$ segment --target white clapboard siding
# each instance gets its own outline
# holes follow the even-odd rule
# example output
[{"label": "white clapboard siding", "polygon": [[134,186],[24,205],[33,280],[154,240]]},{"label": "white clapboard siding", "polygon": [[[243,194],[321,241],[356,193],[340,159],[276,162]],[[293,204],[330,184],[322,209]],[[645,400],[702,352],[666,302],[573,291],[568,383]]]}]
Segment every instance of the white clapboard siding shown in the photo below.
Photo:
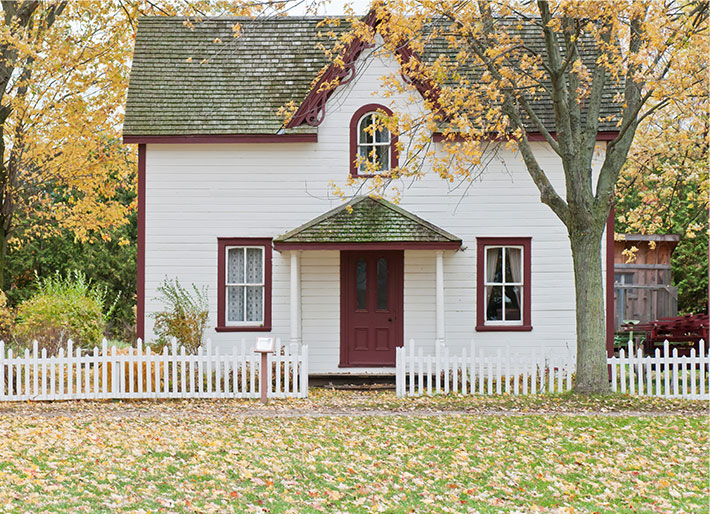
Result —
[{"label": "white clapboard siding", "polygon": [[459,355],[453,354],[445,344],[436,345],[434,355],[424,353],[422,347],[417,347],[413,339],[396,351],[396,393],[399,397],[453,392],[460,394],[498,394],[523,395],[539,393],[559,393],[570,390],[572,386],[572,377],[575,367],[573,356],[567,352],[562,353],[551,350],[547,353],[538,347],[526,352],[514,351],[510,345],[498,347],[493,354],[472,342],[468,348],[463,348]]},{"label": "white clapboard siding", "polygon": [[101,346],[88,351],[73,347],[72,340],[68,341],[66,352],[62,347],[56,356],[48,356],[45,348],[39,353],[37,342],[21,356],[13,354],[13,348],[6,352],[4,342],[0,341],[0,401],[141,398],[259,398],[261,394],[259,377],[263,371],[267,374],[268,398],[306,397],[308,393],[308,345],[282,345],[280,339],[276,340],[274,354],[268,354],[266,371],[261,369],[261,357],[243,340],[229,352],[223,352],[209,341],[194,354],[190,354],[174,341],[156,354],[139,339],[136,346],[120,352],[104,340]]},{"label": "white clapboard siding", "polygon": [[679,356],[677,348],[670,349],[669,341],[665,340],[662,351],[657,348],[653,355],[644,355],[642,348],[634,349],[633,342],[629,341],[627,349],[621,349],[618,356],[607,358],[611,369],[611,391],[646,396],[703,400],[710,399],[710,354],[707,350],[705,340],[700,340],[697,353],[694,347],[687,356]]},{"label": "white clapboard siding", "polygon": [[[270,238],[289,231],[342,204],[342,198],[332,194],[333,184],[340,186],[347,197],[368,192],[360,181],[347,185],[351,121],[356,111],[366,104],[378,103],[416,116],[424,101],[411,106],[411,91],[389,92],[382,88],[382,77],[397,71],[398,59],[364,52],[356,66],[358,78],[341,87],[328,99],[316,142],[247,144],[146,144],[145,183],[145,337],[153,338],[154,314],[162,309],[157,289],[166,276],[209,288],[210,327],[218,325],[217,237]],[[505,334],[513,347],[561,347],[575,338],[574,277],[568,234],[553,212],[539,200],[539,193],[518,152],[491,144],[484,160],[490,162],[472,188],[449,183],[431,171],[431,161],[423,162],[425,177],[399,186],[406,187],[400,206],[463,239],[462,251],[444,250],[444,290],[446,337],[450,351],[458,356],[474,336],[480,345],[496,346],[500,332],[476,332],[471,320],[476,318],[477,237],[532,237],[532,317],[535,321],[535,330]],[[383,368],[340,368],[340,252],[336,250],[303,250],[300,259],[302,341],[308,341],[313,374],[365,373],[382,374]],[[436,251],[416,249],[404,251],[403,326],[405,339],[414,338],[433,356],[436,320]],[[276,251],[272,254],[272,333],[287,334],[290,330],[290,254]],[[557,189],[564,190],[564,174],[559,158],[545,142],[531,142],[533,153]],[[231,352],[233,333],[212,331],[213,344]],[[604,158],[604,145],[595,153],[593,167],[597,170]],[[259,337],[263,332],[245,332],[246,337]],[[441,143],[433,143],[432,150],[442,149]],[[401,133],[402,143],[409,136]]]}]

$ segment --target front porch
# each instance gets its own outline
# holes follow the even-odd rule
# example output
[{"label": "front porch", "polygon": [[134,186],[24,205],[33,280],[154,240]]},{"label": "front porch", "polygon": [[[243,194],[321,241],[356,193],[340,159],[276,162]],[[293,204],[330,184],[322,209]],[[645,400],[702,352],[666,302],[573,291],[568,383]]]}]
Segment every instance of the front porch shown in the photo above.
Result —
[{"label": "front porch", "polygon": [[432,335],[416,333],[418,339],[430,339],[432,344],[446,340],[444,270],[445,256],[461,249],[461,239],[391,203],[366,197],[359,197],[275,239],[273,248],[289,258],[289,341],[296,344],[307,343],[311,349],[312,375],[394,375],[395,349],[402,346],[408,332],[412,338],[419,317],[430,314],[429,326],[434,327]]}]

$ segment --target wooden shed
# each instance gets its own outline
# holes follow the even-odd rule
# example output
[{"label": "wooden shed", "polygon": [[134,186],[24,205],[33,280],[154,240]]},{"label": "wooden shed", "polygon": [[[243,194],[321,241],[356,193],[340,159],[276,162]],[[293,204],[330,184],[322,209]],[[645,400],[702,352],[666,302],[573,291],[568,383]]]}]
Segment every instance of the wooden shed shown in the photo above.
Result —
[{"label": "wooden shed", "polygon": [[[623,239],[614,241],[614,290],[615,312],[615,331],[619,331],[620,325],[626,322],[634,322],[645,323],[665,317],[677,316],[677,288],[671,284],[671,256],[680,239],[678,235],[660,235],[622,234]],[[635,259],[630,261],[624,250],[634,249]]]}]

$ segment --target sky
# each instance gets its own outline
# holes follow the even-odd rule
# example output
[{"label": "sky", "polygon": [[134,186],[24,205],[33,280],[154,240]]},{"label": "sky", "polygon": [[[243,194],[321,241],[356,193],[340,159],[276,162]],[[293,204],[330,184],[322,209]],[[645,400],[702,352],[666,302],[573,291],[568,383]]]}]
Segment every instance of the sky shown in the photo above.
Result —
[{"label": "sky", "polygon": [[[371,0],[321,0],[321,5],[318,10],[318,15],[335,15],[344,14],[344,7],[347,3],[353,8],[356,14],[363,15],[367,13]],[[302,15],[311,14],[307,12],[307,7],[313,4],[313,0],[303,0],[291,9],[289,9],[289,15]]]}]

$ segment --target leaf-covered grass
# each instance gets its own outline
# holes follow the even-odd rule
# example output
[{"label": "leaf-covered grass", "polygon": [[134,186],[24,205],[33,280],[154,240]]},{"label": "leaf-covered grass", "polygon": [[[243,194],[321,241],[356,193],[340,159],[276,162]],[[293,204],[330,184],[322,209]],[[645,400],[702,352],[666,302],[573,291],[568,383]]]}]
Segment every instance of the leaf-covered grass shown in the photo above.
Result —
[{"label": "leaf-covered grass", "polygon": [[399,398],[390,390],[333,390],[326,388],[311,388],[307,399],[284,399],[272,400],[265,406],[254,400],[183,400],[89,401],[22,403],[0,402],[0,414],[23,415],[33,415],[40,414],[50,416],[117,413],[135,416],[150,416],[179,411],[187,415],[223,416],[235,413],[259,415],[263,413],[297,415],[342,413],[349,414],[388,412],[452,412],[482,414],[503,412],[515,414],[542,413],[681,413],[695,415],[710,415],[710,405],[705,401],[640,397],[628,395],[582,396],[569,393],[552,395],[544,394],[525,396],[496,395],[488,396],[465,396],[457,394]]},{"label": "leaf-covered grass", "polygon": [[269,418],[239,417],[212,419],[165,415],[157,418],[5,417],[0,421],[0,507],[8,511],[97,512],[105,511],[170,512],[375,512],[508,512],[535,511],[594,512],[701,512],[708,504],[707,424],[702,417],[612,417],[566,416],[316,417]]},{"label": "leaf-covered grass", "polygon": [[[702,402],[634,402],[624,397],[585,400],[571,396],[518,399],[442,397],[403,401],[387,393],[313,391],[309,400],[272,401],[265,409],[252,401],[72,402],[48,404],[3,404],[0,419],[0,510],[23,512],[379,512],[703,512],[708,503],[708,426]],[[515,416],[491,415],[491,411],[526,411],[548,412]],[[651,411],[652,415],[607,414],[602,409],[617,411]],[[439,410],[474,412],[470,414],[430,415]],[[680,415],[661,414],[663,410],[679,411],[696,409]],[[584,416],[567,416],[560,411],[586,412]],[[381,415],[386,407],[394,407],[393,415]]]}]

